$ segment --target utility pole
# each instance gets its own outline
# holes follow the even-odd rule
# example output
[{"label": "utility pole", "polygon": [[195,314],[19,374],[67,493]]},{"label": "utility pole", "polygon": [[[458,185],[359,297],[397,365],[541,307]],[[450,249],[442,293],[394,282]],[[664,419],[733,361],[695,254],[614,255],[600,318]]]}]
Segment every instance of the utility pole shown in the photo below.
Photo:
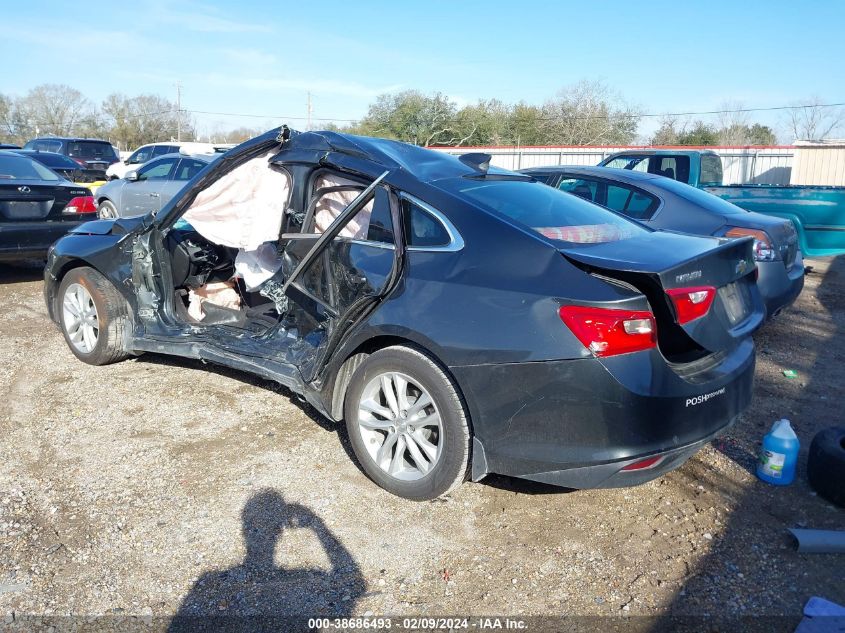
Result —
[{"label": "utility pole", "polygon": [[181,140],[181,81],[177,80],[175,85],[177,94],[176,105],[177,132],[177,142]]},{"label": "utility pole", "polygon": [[313,110],[311,93],[310,90],[307,94],[307,123],[306,130],[310,131],[312,127],[312,114]]}]

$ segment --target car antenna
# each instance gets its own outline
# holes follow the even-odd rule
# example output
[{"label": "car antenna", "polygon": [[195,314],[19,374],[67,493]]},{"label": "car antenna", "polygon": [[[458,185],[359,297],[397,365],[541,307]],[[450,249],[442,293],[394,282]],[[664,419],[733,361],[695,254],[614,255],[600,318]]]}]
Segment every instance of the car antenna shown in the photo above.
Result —
[{"label": "car antenna", "polygon": [[483,174],[487,173],[489,169],[492,156],[486,153],[477,152],[473,153],[468,153],[459,156],[459,160],[466,165]]}]

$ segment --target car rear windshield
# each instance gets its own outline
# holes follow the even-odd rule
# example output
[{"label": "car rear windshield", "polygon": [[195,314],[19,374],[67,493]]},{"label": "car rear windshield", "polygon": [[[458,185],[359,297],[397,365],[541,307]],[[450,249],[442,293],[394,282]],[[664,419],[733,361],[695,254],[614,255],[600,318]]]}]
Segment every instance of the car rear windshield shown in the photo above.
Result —
[{"label": "car rear windshield", "polygon": [[630,238],[638,234],[647,233],[648,229],[602,207],[538,182],[523,180],[470,180],[462,179],[443,182],[444,187],[468,198],[486,210],[503,215],[553,240],[570,244],[583,244],[612,242]]},{"label": "car rear windshield", "polygon": [[25,157],[21,156],[0,155],[0,182],[10,180],[33,180],[56,181],[61,179],[55,172],[35,161]]},{"label": "car rear windshield", "polygon": [[734,215],[747,214],[747,211],[713,194],[708,193],[695,187],[673,180],[668,179],[660,182],[660,186],[674,193],[680,197],[701,207],[710,211],[723,215]]},{"label": "car rear windshield", "polygon": [[707,154],[703,154],[700,158],[701,171],[699,180],[700,186],[722,186],[723,172],[721,158],[717,155]]},{"label": "car rear windshield", "polygon": [[75,169],[80,169],[80,165],[78,164],[70,158],[63,155],[49,152],[40,152],[30,157],[42,164],[52,168]]},{"label": "car rear windshield", "polygon": [[87,141],[74,141],[68,143],[68,156],[75,157],[87,160],[106,160],[110,162],[116,159],[115,151],[111,145],[107,142]]}]

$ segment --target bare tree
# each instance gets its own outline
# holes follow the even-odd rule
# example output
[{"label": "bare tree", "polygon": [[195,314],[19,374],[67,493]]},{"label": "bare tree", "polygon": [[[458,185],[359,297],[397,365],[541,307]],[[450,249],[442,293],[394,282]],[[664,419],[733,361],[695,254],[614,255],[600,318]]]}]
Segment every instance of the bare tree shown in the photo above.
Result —
[{"label": "bare tree", "polygon": [[545,103],[542,109],[543,127],[548,142],[553,143],[579,145],[612,144],[628,144],[634,139],[640,117],[636,109],[624,102],[621,97],[599,81],[584,80],[560,91],[555,99]]},{"label": "bare tree", "polygon": [[13,116],[19,129],[18,133],[25,131],[25,136],[50,134],[57,135],[76,135],[81,127],[90,128],[96,120],[96,108],[81,92],[67,85],[43,84],[32,89],[23,97],[17,100],[13,112]]},{"label": "bare tree", "polygon": [[660,126],[651,138],[648,144],[658,146],[670,146],[679,144],[679,135],[683,132],[685,125],[681,126],[677,117],[669,116],[665,116],[660,118]]},{"label": "bare tree", "polygon": [[749,117],[748,112],[741,111],[744,107],[743,103],[739,101],[725,101],[720,106],[722,112],[718,113],[717,118],[718,141],[720,145],[746,145],[750,143],[749,132]]},{"label": "bare tree", "polygon": [[803,103],[797,104],[789,110],[788,126],[794,140],[821,140],[826,138],[839,128],[845,119],[845,110],[841,107],[826,107],[823,100],[816,95]]},{"label": "bare tree", "polygon": [[6,95],[0,94],[0,142],[13,142],[17,140],[15,130],[12,121],[12,112],[14,103],[12,99]]},{"label": "bare tree", "polygon": [[110,140],[126,148],[133,148],[147,143],[172,140],[176,138],[177,130],[181,127],[182,140],[191,140],[194,136],[194,125],[185,112],[178,111],[174,103],[157,95],[141,95],[131,98],[121,94],[111,94],[102,103],[102,113],[105,118]]}]

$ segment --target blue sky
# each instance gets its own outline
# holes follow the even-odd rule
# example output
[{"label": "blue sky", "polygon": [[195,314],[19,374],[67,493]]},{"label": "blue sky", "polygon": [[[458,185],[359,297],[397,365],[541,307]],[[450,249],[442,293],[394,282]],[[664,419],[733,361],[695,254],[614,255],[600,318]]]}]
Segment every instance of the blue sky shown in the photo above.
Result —
[{"label": "blue sky", "polygon": [[[135,1],[84,4],[32,0],[4,3],[0,59],[4,60],[0,93],[21,95],[39,83],[67,83],[97,102],[111,92],[156,93],[175,98],[177,80],[182,83],[183,107],[193,110],[263,115],[259,118],[195,114],[200,132],[243,126],[271,126],[283,119],[302,129],[307,91],[313,92],[314,118],[351,119],[361,117],[378,93],[414,88],[427,92],[442,91],[462,104],[485,98],[540,103],[581,78],[600,79],[645,112],[713,110],[727,101],[755,107],[786,105],[817,94],[828,102],[845,101],[845,2],[780,1],[638,2],[544,2],[445,0],[270,2]],[[784,115],[760,114],[753,118],[777,126]],[[640,130],[647,132],[655,123],[645,121]]]}]

